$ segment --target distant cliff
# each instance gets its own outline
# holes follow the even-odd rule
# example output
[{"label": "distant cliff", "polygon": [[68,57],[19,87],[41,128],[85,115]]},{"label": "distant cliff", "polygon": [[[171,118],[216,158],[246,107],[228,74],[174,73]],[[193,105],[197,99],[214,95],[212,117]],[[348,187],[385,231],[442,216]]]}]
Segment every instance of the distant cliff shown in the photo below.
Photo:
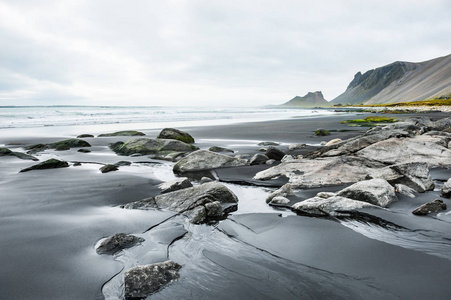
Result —
[{"label": "distant cliff", "polygon": [[330,102],[333,104],[343,103],[360,104],[379,104],[403,102],[410,102],[424,100],[433,97],[437,97],[451,94],[451,55],[419,63],[403,62],[395,62],[391,64],[362,73],[358,72],[347,88],[346,91]]},{"label": "distant cliff", "polygon": [[321,107],[330,106],[330,103],[326,100],[325,100],[321,91],[317,91],[315,92],[311,92],[307,93],[304,97],[297,96],[282,105],[284,106],[293,107],[304,107],[308,108],[313,107]]}]

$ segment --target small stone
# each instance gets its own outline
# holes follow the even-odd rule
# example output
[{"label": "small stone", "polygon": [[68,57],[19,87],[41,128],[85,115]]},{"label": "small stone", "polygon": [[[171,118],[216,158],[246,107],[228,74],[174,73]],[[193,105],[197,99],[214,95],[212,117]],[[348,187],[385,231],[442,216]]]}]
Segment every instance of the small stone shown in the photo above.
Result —
[{"label": "small stone", "polygon": [[294,194],[292,188],[291,189],[291,184],[287,183],[280,188],[269,195],[266,199],[266,203],[270,203],[272,199],[278,196],[286,197]]},{"label": "small stone", "polygon": [[426,215],[431,213],[438,212],[445,210],[446,210],[447,207],[445,203],[444,204],[442,199],[437,199],[432,202],[431,202],[424,204],[417,208],[413,211],[411,212],[415,215]]},{"label": "small stone", "polygon": [[250,159],[249,164],[252,165],[257,165],[266,163],[269,159],[265,154],[257,153]]},{"label": "small stone", "polygon": [[216,152],[228,152],[235,153],[233,152],[235,151],[230,149],[217,146],[213,146],[209,148],[209,151]]},{"label": "small stone", "polygon": [[75,167],[83,165],[79,162],[75,162],[73,165]]},{"label": "small stone", "polygon": [[117,171],[118,169],[118,167],[112,164],[108,164],[104,166],[99,169],[102,173],[107,173],[113,171]]},{"label": "small stone", "polygon": [[145,238],[137,237],[133,235],[129,235],[124,233],[119,233],[107,238],[95,249],[98,254],[108,254],[112,255],[124,249],[132,247],[141,242],[145,241]]},{"label": "small stone", "polygon": [[296,160],[292,155],[285,155],[282,159],[281,161],[284,162],[288,162]]},{"label": "small stone", "polygon": [[278,161],[282,160],[282,159],[285,155],[285,153],[279,149],[272,146],[271,146],[266,150],[265,155],[270,159],[274,159]]},{"label": "small stone", "polygon": [[328,146],[336,144],[342,142],[342,140],[338,138],[337,139],[333,139],[326,143],[325,146]]},{"label": "small stone", "polygon": [[317,136],[325,136],[330,135],[330,134],[329,130],[323,129],[324,128],[320,128],[316,129],[314,134]]},{"label": "small stone", "polygon": [[88,149],[80,148],[82,149],[77,150],[77,152],[84,153],[89,153],[92,151]]},{"label": "small stone", "polygon": [[78,135],[77,138],[91,138],[95,137],[91,134],[80,134],[82,135]]},{"label": "small stone", "polygon": [[270,205],[272,204],[285,205],[290,203],[290,200],[282,196],[277,196],[273,198],[269,203]]}]

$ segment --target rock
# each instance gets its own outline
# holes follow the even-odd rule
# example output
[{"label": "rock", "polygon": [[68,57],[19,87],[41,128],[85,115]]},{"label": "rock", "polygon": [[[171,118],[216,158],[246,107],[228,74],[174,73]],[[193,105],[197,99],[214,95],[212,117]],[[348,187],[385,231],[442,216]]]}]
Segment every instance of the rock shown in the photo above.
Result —
[{"label": "rock", "polygon": [[316,129],[314,134],[317,136],[325,136],[330,135],[330,134],[329,130],[323,129],[324,128],[320,128]]},{"label": "rock", "polygon": [[283,197],[287,197],[294,194],[292,188],[291,189],[291,184],[287,183],[277,190],[271,193],[266,199],[266,203],[270,203],[271,202],[273,198],[280,196]]},{"label": "rock", "polygon": [[208,170],[219,168],[229,167],[233,167],[246,165],[247,161],[228,156],[222,154],[209,151],[205,150],[198,150],[188,155],[180,160],[174,165],[173,169],[174,173],[179,174],[186,172],[192,172]]},{"label": "rock", "polygon": [[98,254],[107,254],[112,255],[124,249],[132,247],[144,241],[144,239],[140,237],[137,237],[133,235],[128,235],[124,233],[119,233],[107,238],[95,249]]},{"label": "rock", "polygon": [[194,138],[189,134],[186,132],[177,129],[169,128],[164,128],[160,133],[157,138],[162,139],[170,139],[177,140],[190,144],[195,142]]},{"label": "rock", "polygon": [[258,143],[258,146],[276,146],[280,145],[280,143],[268,141],[264,142],[262,142]]},{"label": "rock", "polygon": [[163,183],[159,185],[162,194],[191,187],[193,186],[192,184],[187,177],[181,177],[174,180]]},{"label": "rock", "polygon": [[208,177],[202,177],[200,181],[200,184],[209,183],[207,182],[211,182],[214,180]]},{"label": "rock", "polygon": [[257,165],[266,163],[269,159],[265,154],[257,153],[250,159],[249,164],[252,165]]},{"label": "rock", "polygon": [[123,166],[130,166],[132,163],[129,161],[120,161],[114,164],[114,165],[118,167]]},{"label": "rock", "polygon": [[379,207],[366,202],[351,199],[338,196],[334,196],[324,199],[326,198],[315,197],[296,203],[292,206],[292,210],[297,213],[302,215],[323,216],[333,215],[339,212],[350,211],[358,209],[367,208],[379,208]]},{"label": "rock", "polygon": [[38,159],[37,158],[27,154],[19,152],[14,152],[7,148],[0,148],[0,156],[14,156],[21,159],[28,160],[38,161]]},{"label": "rock", "polygon": [[278,161],[282,160],[282,159],[286,154],[282,151],[279,149],[272,146],[271,146],[269,147],[268,147],[265,153],[266,156],[270,159],[274,159]]},{"label": "rock", "polygon": [[394,188],[384,179],[370,179],[372,180],[361,181],[354,184],[340,191],[336,194],[337,196],[356,200],[365,202],[384,207],[397,200]]},{"label": "rock", "polygon": [[83,140],[79,139],[66,139],[68,140],[64,140],[57,142],[49,144],[47,144],[48,147],[54,149],[74,148],[89,147],[91,147],[91,145],[87,142]]},{"label": "rock", "polygon": [[304,148],[308,145],[304,144],[290,144],[288,147],[289,151],[299,150]]},{"label": "rock", "polygon": [[49,148],[49,146],[44,144],[33,144],[35,145],[31,145],[24,147],[25,151],[26,149],[28,154],[32,154],[43,151]]},{"label": "rock", "polygon": [[338,139],[333,139],[326,143],[325,146],[329,146],[340,143],[343,141],[341,139],[337,138]]},{"label": "rock", "polygon": [[278,165],[257,173],[254,178],[258,180],[267,180],[281,176],[285,176],[289,178],[289,183],[291,183],[293,188],[307,188],[328,186],[343,185],[357,182],[365,179],[373,169],[385,167],[385,164],[357,157],[347,156],[340,156],[338,157],[331,157],[314,159],[298,159],[294,161],[282,163]]},{"label": "rock", "polygon": [[75,167],[83,165],[79,162],[77,162],[73,163],[74,168]]},{"label": "rock", "polygon": [[182,267],[178,264],[170,260],[164,262],[135,267],[126,271],[124,276],[125,292],[125,299],[142,299],[156,292],[163,287],[171,282],[177,280],[180,276],[178,272]]},{"label": "rock", "polygon": [[108,164],[104,166],[102,166],[99,170],[103,173],[107,173],[113,171],[117,171],[118,169],[118,167],[112,164]]},{"label": "rock", "polygon": [[336,196],[336,193],[330,192],[321,192],[317,193],[316,197],[322,198],[324,199],[328,199],[328,198]]},{"label": "rock", "polygon": [[80,148],[82,149],[78,149],[77,152],[84,153],[89,153],[92,151],[88,149]]},{"label": "rock", "polygon": [[213,146],[209,148],[209,151],[216,152],[229,152],[234,153],[234,151],[230,149],[225,148],[216,146]]},{"label": "rock", "polygon": [[262,152],[266,152],[267,150],[267,148],[259,148],[259,150],[257,151]]},{"label": "rock", "polygon": [[273,198],[269,203],[271,205],[275,204],[276,205],[286,205],[290,203],[290,200],[282,196],[277,196]]},{"label": "rock", "polygon": [[268,165],[272,165],[277,162],[275,161],[277,160],[272,159],[270,159],[266,161],[266,164]]},{"label": "rock", "polygon": [[105,137],[122,136],[145,136],[145,134],[141,132],[137,131],[130,130],[128,131],[122,131],[111,133],[101,134],[97,136],[99,137]]},{"label": "rock", "polygon": [[196,150],[198,148],[189,144],[177,140],[161,139],[137,138],[126,142],[127,143],[118,142],[111,145],[110,146],[111,149],[118,154],[125,155],[131,155],[137,153],[144,155],[153,154],[167,154],[171,152],[184,152],[184,153]]},{"label": "rock", "polygon": [[[166,209],[186,215],[192,223],[202,223],[208,221],[208,213],[213,214],[210,210],[214,209],[215,204],[210,203],[218,202],[222,204],[233,203],[237,203],[238,199],[235,194],[223,185],[217,182],[211,182],[196,186],[162,194],[152,198],[148,198],[125,205],[124,208],[129,209],[146,209],[153,208]],[[209,202],[211,205],[207,205]]]},{"label": "rock", "polygon": [[445,210],[446,210],[447,207],[445,203],[444,204],[442,199],[437,199],[432,202],[431,202],[424,204],[417,208],[413,211],[411,212],[415,215],[426,215],[431,213],[438,212]]},{"label": "rock", "polygon": [[451,198],[451,178],[446,182],[445,182],[443,187],[441,191],[441,197],[447,198]]},{"label": "rock", "polygon": [[408,163],[397,164],[373,171],[370,176],[373,178],[381,178],[387,180],[391,185],[400,184],[405,185],[413,189],[417,192],[421,193],[429,190],[433,190],[435,186],[431,177],[427,163],[419,162],[414,162]]},{"label": "rock", "polygon": [[295,158],[291,155],[285,155],[282,159],[281,161],[283,162],[287,162],[294,161],[297,159]]},{"label": "rock", "polygon": [[59,145],[54,149],[57,151],[65,151],[70,150],[70,147],[68,145],[64,145],[63,143],[63,145]]},{"label": "rock", "polygon": [[12,154],[12,151],[10,149],[6,148],[0,148],[0,156],[8,156]]},{"label": "rock", "polygon": [[185,154],[185,152],[169,152],[165,151],[162,153],[157,154],[153,157],[150,158],[152,158],[160,160],[172,161],[173,162],[177,161],[179,158]]},{"label": "rock", "polygon": [[401,139],[399,138],[391,138],[371,145],[355,153],[360,157],[370,159],[390,164],[395,164],[413,162],[423,162],[428,164],[430,168],[435,167],[451,167],[451,150],[441,145],[443,142],[443,138],[436,136],[421,135],[410,138]]},{"label": "rock", "polygon": [[328,143],[325,141],[321,141],[320,144],[322,146],[324,146]]},{"label": "rock", "polygon": [[403,184],[395,184],[395,192],[396,192],[409,197],[412,198],[414,198],[415,197],[415,193],[416,191],[410,187]]},{"label": "rock", "polygon": [[58,160],[56,159],[50,159],[43,162],[25,169],[23,169],[19,172],[27,172],[33,170],[40,170],[58,168],[62,168],[69,167],[69,165],[67,162]]},{"label": "rock", "polygon": [[94,138],[94,135],[90,134],[80,134],[82,135],[78,135],[77,138],[81,139],[82,138]]},{"label": "rock", "polygon": [[223,215],[223,209],[221,203],[222,202],[216,201],[213,202],[204,204],[206,205],[205,206],[206,213],[208,217],[222,217]]}]

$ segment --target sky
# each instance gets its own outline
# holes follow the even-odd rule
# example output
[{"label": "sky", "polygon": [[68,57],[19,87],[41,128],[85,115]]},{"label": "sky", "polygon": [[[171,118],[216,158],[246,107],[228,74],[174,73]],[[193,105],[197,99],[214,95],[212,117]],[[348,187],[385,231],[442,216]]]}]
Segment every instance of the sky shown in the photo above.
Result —
[{"label": "sky", "polygon": [[357,71],[363,72],[397,61],[419,62],[451,54],[451,0],[325,0],[307,1],[299,0],[259,1],[163,0],[131,0],[127,1],[107,0],[0,0],[0,105],[80,105],[207,106],[217,107],[234,106],[256,106],[284,103],[297,95],[301,96],[314,91],[322,91],[325,98],[331,100],[343,92]]}]

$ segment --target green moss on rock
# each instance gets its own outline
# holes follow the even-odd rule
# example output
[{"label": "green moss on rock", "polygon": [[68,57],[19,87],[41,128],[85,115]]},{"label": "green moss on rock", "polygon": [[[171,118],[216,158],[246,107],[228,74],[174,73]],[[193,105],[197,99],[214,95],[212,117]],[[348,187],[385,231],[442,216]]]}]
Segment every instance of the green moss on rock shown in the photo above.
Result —
[{"label": "green moss on rock", "polygon": [[182,142],[190,144],[195,142],[194,138],[188,133],[177,129],[171,128],[164,128],[160,133],[157,138],[162,139],[172,139],[182,141]]},{"label": "green moss on rock", "polygon": [[27,172],[33,170],[53,169],[54,168],[62,168],[69,167],[69,165],[67,162],[58,160],[56,159],[50,159],[43,162],[25,169],[23,169],[19,172]]},{"label": "green moss on rock", "polygon": [[322,128],[317,128],[319,129],[316,129],[314,134],[317,136],[325,136],[330,135],[330,131]]},{"label": "green moss on rock", "polygon": [[130,130],[128,131],[122,131],[111,133],[101,134],[97,136],[99,137],[104,137],[121,136],[145,136],[145,134],[141,132],[137,131]]}]

